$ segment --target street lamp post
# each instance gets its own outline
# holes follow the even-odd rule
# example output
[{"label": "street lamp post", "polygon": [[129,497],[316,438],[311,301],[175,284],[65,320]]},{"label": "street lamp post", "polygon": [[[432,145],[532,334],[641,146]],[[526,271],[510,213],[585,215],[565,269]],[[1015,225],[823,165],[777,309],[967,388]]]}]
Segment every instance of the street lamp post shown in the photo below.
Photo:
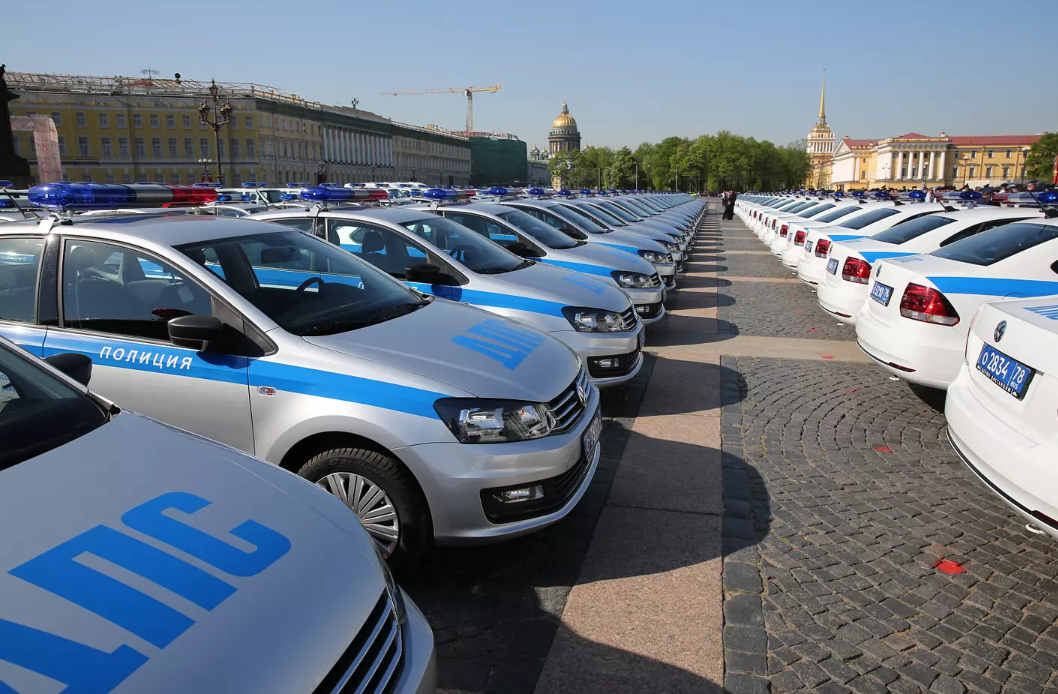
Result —
[{"label": "street lamp post", "polygon": [[[207,125],[213,130],[215,137],[217,172],[217,181],[223,185],[224,179],[221,164],[219,130],[230,122],[233,108],[227,98],[222,106],[218,106],[220,88],[216,85],[215,80],[211,80],[209,91],[213,104],[212,108],[205,99],[198,110],[201,122]],[[209,118],[211,109],[217,114],[211,122]]]},{"label": "street lamp post", "polygon": [[213,163],[213,159],[209,158],[202,158],[197,161],[203,166],[202,182],[207,182],[210,176],[209,171],[209,165]]}]

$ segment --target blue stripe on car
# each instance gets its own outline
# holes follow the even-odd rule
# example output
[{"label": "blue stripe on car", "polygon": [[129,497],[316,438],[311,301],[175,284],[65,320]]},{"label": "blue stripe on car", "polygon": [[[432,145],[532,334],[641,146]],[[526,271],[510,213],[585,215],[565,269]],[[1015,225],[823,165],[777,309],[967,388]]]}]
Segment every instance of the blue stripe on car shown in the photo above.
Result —
[{"label": "blue stripe on car", "polygon": [[1058,294],[1058,281],[1048,281],[1006,278],[948,277],[927,277],[943,294],[965,294],[1025,298]]},{"label": "blue stripe on car", "polygon": [[437,285],[431,285],[423,283],[404,282],[409,286],[419,291],[442,298],[474,305],[525,311],[533,313],[562,317],[562,308],[566,305],[561,303],[539,299],[468,289],[459,286]]},{"label": "blue stripe on car", "polygon": [[909,256],[916,254],[905,252],[881,252],[857,251],[867,262],[872,264],[878,260],[892,258]]}]

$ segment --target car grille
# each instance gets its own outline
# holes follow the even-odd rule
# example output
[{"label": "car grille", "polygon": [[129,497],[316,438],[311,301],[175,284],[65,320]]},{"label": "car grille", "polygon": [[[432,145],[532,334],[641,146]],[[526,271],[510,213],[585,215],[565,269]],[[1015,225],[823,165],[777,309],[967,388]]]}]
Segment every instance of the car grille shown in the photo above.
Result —
[{"label": "car grille", "polygon": [[551,429],[551,434],[561,434],[573,427],[579,419],[584,410],[584,404],[579,400],[577,387],[578,383],[585,393],[591,393],[588,372],[582,367],[574,381],[558,396],[548,403],[548,407],[555,418],[555,426]]},{"label": "car grille", "polygon": [[401,630],[396,618],[395,610],[388,592],[383,592],[364,625],[335,665],[312,694],[391,694],[398,682],[404,666],[404,657]]},{"label": "car grille", "polygon": [[637,315],[634,306],[630,305],[628,309],[621,314],[624,330],[626,331],[635,330],[637,323]]},{"label": "car grille", "polygon": [[640,317],[644,319],[648,319],[656,317],[661,312],[662,306],[662,301],[650,304],[643,304],[639,305],[645,308],[644,312],[639,312]]},{"label": "car grille", "polygon": [[611,378],[626,375],[632,371],[638,362],[638,358],[640,351],[638,348],[629,353],[614,356],[620,359],[621,366],[618,368],[601,368],[592,364],[593,359],[589,359],[589,365],[590,375],[595,378]]},{"label": "car grille", "polygon": [[659,288],[661,285],[661,280],[658,273],[654,272],[650,277],[650,288]]}]

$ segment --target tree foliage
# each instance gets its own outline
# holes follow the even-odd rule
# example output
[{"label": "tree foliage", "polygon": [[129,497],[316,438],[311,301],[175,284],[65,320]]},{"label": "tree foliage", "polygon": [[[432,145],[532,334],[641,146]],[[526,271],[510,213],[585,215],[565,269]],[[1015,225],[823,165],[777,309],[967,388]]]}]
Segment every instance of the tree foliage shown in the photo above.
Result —
[{"label": "tree foliage", "polygon": [[740,136],[725,130],[713,135],[702,135],[695,139],[669,137],[658,143],[642,143],[633,151],[626,146],[616,151],[605,147],[588,147],[581,151],[561,152],[552,157],[549,164],[552,175],[561,177],[565,188],[572,189],[596,189],[601,183],[604,188],[698,191],[730,189],[741,190],[777,190],[797,187],[807,178],[811,167],[803,139],[783,146]]},{"label": "tree foliage", "polygon": [[1047,181],[1052,181],[1055,157],[1058,156],[1058,133],[1049,133],[1041,137],[1037,142],[1033,144],[1026,158],[1026,176],[1031,179],[1041,179]]}]

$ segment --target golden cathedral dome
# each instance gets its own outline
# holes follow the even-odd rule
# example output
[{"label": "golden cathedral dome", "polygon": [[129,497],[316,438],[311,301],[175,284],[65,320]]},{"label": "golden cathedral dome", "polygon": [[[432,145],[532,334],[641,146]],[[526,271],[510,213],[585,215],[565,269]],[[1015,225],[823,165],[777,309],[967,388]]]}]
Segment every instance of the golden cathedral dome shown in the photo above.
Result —
[{"label": "golden cathedral dome", "polygon": [[577,124],[574,118],[569,114],[568,105],[564,102],[563,102],[560,115],[553,121],[553,129],[566,128],[571,128],[576,129]]}]

